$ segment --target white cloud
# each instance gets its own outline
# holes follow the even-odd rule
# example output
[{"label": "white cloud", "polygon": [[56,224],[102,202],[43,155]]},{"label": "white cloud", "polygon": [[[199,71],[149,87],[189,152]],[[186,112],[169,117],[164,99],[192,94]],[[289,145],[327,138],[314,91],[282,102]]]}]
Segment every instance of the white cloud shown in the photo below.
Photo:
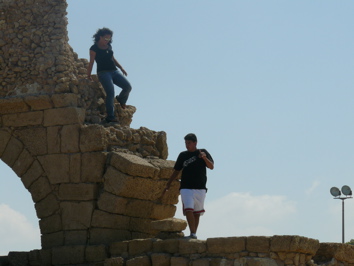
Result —
[{"label": "white cloud", "polygon": [[310,188],[306,190],[306,195],[309,195],[313,193],[316,188],[320,185],[320,182],[318,180],[314,180],[316,181],[313,181],[311,186]]},{"label": "white cloud", "polygon": [[40,232],[39,227],[31,224],[24,215],[12,209],[6,204],[0,204],[0,255],[7,255],[9,251],[28,251],[41,248],[40,239]]},{"label": "white cloud", "polygon": [[[214,237],[247,236],[252,235],[263,235],[272,236],[270,235],[292,234],[289,228],[292,221],[296,219],[297,212],[296,203],[288,200],[283,196],[259,195],[252,195],[249,193],[232,193],[221,198],[206,203],[205,207],[206,211],[205,215],[201,218],[198,230],[198,238],[203,239]],[[189,234],[188,227],[184,234]],[[180,215],[176,213],[176,216]]]}]

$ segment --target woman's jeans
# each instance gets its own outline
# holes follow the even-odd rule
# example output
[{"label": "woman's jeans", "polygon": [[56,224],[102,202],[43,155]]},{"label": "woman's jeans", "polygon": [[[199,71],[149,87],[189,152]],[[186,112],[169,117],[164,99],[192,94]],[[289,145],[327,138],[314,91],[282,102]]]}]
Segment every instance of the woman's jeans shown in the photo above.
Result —
[{"label": "woman's jeans", "polygon": [[121,105],[125,105],[129,96],[129,94],[132,88],[128,80],[117,70],[111,71],[100,72],[97,74],[100,82],[102,85],[106,93],[106,105],[107,119],[111,119],[115,118],[114,111],[114,97],[115,95],[114,84],[121,88],[122,90],[118,96],[117,99]]}]

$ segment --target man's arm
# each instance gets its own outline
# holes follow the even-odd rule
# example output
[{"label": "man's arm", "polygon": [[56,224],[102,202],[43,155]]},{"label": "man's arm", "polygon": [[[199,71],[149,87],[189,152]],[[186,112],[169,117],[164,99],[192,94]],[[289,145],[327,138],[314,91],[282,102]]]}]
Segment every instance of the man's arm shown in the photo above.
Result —
[{"label": "man's arm", "polygon": [[212,170],[214,169],[214,164],[211,160],[210,161],[207,157],[205,152],[200,151],[200,153],[199,157],[203,159],[205,162],[207,167]]},{"label": "man's arm", "polygon": [[160,197],[160,201],[161,200],[165,193],[166,192],[168,191],[171,185],[171,184],[173,181],[174,180],[178,177],[180,171],[174,170],[174,171],[171,175],[166,185],[166,186],[163,191]]},{"label": "man's arm", "polygon": [[171,184],[173,181],[174,180],[178,177],[180,171],[174,170],[174,171],[171,175],[166,185],[165,190],[165,191],[169,191],[167,190],[169,189]]}]

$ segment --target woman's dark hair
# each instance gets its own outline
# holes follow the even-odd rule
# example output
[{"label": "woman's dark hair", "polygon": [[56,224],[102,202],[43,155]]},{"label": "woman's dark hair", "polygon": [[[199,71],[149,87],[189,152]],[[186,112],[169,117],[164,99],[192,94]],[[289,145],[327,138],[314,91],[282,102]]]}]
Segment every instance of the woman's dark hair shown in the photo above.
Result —
[{"label": "woman's dark hair", "polygon": [[97,43],[99,41],[101,36],[107,35],[111,35],[111,40],[109,42],[110,45],[112,43],[113,31],[108,28],[104,28],[106,27],[99,29],[98,29],[96,33],[93,36],[94,43]]}]

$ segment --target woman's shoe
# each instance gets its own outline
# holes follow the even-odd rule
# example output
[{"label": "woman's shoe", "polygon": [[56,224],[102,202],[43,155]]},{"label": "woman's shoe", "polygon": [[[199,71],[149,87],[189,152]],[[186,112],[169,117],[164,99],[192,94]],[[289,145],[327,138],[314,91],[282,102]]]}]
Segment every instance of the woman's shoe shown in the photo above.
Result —
[{"label": "woman's shoe", "polygon": [[126,104],[122,104],[119,100],[118,96],[115,97],[118,102],[120,105],[122,109],[126,109]]},{"label": "woman's shoe", "polygon": [[110,123],[112,122],[117,123],[119,122],[117,118],[111,118],[113,119],[105,118],[105,122]]}]

